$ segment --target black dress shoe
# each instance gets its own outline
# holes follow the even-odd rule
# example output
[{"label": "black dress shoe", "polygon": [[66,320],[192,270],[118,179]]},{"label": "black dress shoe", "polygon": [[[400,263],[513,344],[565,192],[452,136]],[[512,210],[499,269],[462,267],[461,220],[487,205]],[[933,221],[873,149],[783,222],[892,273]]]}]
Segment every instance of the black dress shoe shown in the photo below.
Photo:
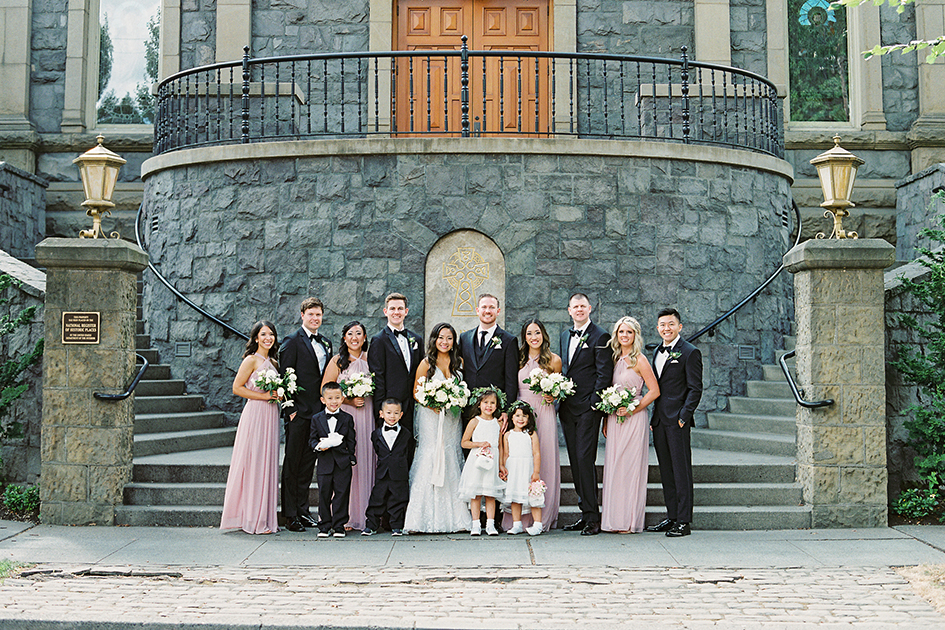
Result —
[{"label": "black dress shoe", "polygon": [[680,537],[687,536],[691,534],[690,523],[676,523],[673,528],[667,531],[665,535],[668,537]]},{"label": "black dress shoe", "polygon": [[653,525],[645,528],[645,531],[650,532],[666,532],[671,530],[677,524],[676,521],[670,519],[666,519],[656,525]]},{"label": "black dress shoe", "polygon": [[585,526],[581,532],[581,536],[591,536],[596,535],[600,533],[600,526],[596,523],[590,523]]},{"label": "black dress shoe", "polygon": [[297,516],[286,525],[286,530],[294,532],[302,532],[306,531],[304,526],[301,521]]},{"label": "black dress shoe", "polygon": [[301,523],[304,527],[313,528],[317,528],[318,524],[310,515],[306,514],[300,514],[297,518]]},{"label": "black dress shoe", "polygon": [[563,531],[582,531],[587,524],[583,519],[579,519],[579,520],[569,525],[562,527]]}]

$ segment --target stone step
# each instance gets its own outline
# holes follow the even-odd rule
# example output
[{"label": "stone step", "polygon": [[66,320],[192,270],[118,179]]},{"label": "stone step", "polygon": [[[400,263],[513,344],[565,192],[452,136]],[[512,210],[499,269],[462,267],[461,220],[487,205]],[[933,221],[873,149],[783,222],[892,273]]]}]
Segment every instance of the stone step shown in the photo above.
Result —
[{"label": "stone step", "polygon": [[691,447],[696,448],[753,453],[791,457],[796,455],[796,438],[792,436],[764,433],[739,432],[697,428],[692,430],[691,437]]},{"label": "stone step", "polygon": [[[779,365],[762,365],[763,377],[766,382],[783,383],[787,386],[787,381]],[[790,371],[796,381],[796,369],[791,368]]]},{"label": "stone step", "polygon": [[[719,463],[693,464],[693,478],[695,483],[722,483],[726,482],[739,483],[745,482],[750,483],[789,483],[795,481],[795,464],[791,462],[778,463],[724,464]],[[648,483],[660,483],[660,473],[657,463],[651,461],[648,472]],[[561,483],[572,483],[573,481],[569,465],[561,465]],[[602,479],[603,465],[596,466],[598,480]],[[604,459],[599,457],[598,462]]]},{"label": "stone step", "polygon": [[[226,484],[225,482],[151,483],[133,482],[126,485],[124,491],[124,505],[159,506],[217,506],[221,508],[224,502]],[[310,487],[309,502],[313,507],[318,505],[318,493],[317,486],[314,482]]]},{"label": "stone step", "polygon": [[197,450],[227,446],[232,446],[236,431],[236,427],[218,428],[143,434],[134,436],[133,456],[138,457],[156,454]]},{"label": "stone step", "polygon": [[145,334],[135,334],[135,347],[139,350],[144,349],[146,350],[151,348],[150,340],[150,336]]},{"label": "stone step", "polygon": [[151,362],[149,358],[150,364],[142,380],[143,383],[146,380],[165,380],[171,378],[171,370],[170,365]]},{"label": "stone step", "polygon": [[141,335],[145,334],[145,321],[141,319],[136,319],[136,335]]},{"label": "stone step", "polygon": [[[795,506],[803,503],[802,488],[799,483],[695,483],[693,497],[695,506],[741,506],[780,505]],[[577,505],[579,499],[572,483],[561,483],[561,505]],[[664,505],[661,485],[657,483],[647,483],[647,505]],[[599,491],[597,500],[601,501],[601,491]]]},{"label": "stone step", "polygon": [[793,395],[787,382],[783,377],[783,373],[780,373],[782,377],[780,381],[746,381],[746,393],[748,397],[776,399],[781,398],[793,401]]},{"label": "stone step", "polygon": [[144,506],[134,506],[124,505],[116,507],[115,520],[115,526],[155,526],[178,527],[219,527],[222,514],[222,504],[213,506]]},{"label": "stone step", "polygon": [[741,414],[735,414],[720,412],[709,412],[707,416],[709,428],[714,430],[753,433],[766,433],[782,435],[796,436],[796,419],[777,416],[768,416]]},{"label": "stone step", "polygon": [[225,428],[225,413],[216,411],[199,411],[195,412],[144,414],[135,414],[135,434],[140,435],[156,433],[166,433],[199,429]]},{"label": "stone step", "polygon": [[152,365],[158,363],[159,359],[159,355],[157,350],[149,349],[140,349],[136,350],[137,354],[144,356]]},{"label": "stone step", "polygon": [[136,414],[174,413],[200,411],[204,408],[204,400],[203,396],[197,395],[178,395],[174,396],[135,396],[134,409]]},{"label": "stone step", "polygon": [[741,414],[788,417],[795,418],[796,410],[796,404],[793,399],[771,398],[759,398],[739,397],[733,396],[729,398],[729,412],[736,414]]},{"label": "stone step", "polygon": [[[810,506],[694,506],[693,523],[693,530],[760,530],[807,529],[811,527]],[[576,521],[581,517],[577,506],[561,506],[557,525],[559,528]],[[646,506],[645,526],[655,525],[666,517],[665,507],[660,506]],[[648,536],[663,535],[644,533]]]},{"label": "stone step", "polygon": [[787,351],[794,350],[796,347],[796,335],[784,335],[783,337],[785,349]]},{"label": "stone step", "polygon": [[[176,396],[184,394],[185,388],[185,381],[181,379],[170,379],[166,380],[144,380],[140,381],[135,390],[135,395],[142,397],[165,396]],[[150,368],[146,374],[150,372]]]}]

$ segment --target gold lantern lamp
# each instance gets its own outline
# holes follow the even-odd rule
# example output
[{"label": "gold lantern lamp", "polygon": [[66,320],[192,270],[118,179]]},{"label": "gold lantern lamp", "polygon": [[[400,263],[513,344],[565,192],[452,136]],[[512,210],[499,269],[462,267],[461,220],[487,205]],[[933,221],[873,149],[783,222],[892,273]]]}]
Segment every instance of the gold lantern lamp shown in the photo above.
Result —
[{"label": "gold lantern lamp", "polygon": [[[80,238],[107,238],[101,228],[102,217],[109,214],[115,205],[111,200],[121,166],[127,161],[103,146],[104,137],[100,134],[97,138],[97,145],[72,161],[78,165],[86,199],[82,204],[87,210],[87,215],[93,218],[93,229],[79,231]],[[111,232],[110,238],[120,238],[119,232]]]},{"label": "gold lantern lamp", "polygon": [[[849,238],[858,239],[858,234],[853,231],[846,232],[842,226],[842,218],[850,215],[848,209],[855,206],[850,200],[857,170],[865,161],[839,146],[841,137],[836,134],[833,138],[835,144],[833,148],[819,155],[810,161],[817,169],[825,201],[820,206],[826,208],[824,216],[834,220],[833,230],[828,238],[844,239]],[[824,233],[820,232],[816,238],[825,238]]]}]

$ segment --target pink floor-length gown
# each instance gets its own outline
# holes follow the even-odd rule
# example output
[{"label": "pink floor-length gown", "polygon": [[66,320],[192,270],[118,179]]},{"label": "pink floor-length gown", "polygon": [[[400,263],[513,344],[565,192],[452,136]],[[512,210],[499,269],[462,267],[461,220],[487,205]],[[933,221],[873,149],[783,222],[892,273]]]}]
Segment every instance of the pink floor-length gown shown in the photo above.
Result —
[{"label": "pink floor-length gown", "polygon": [[[541,396],[529,390],[529,386],[523,383],[523,379],[527,378],[532,370],[539,368],[537,358],[531,358],[518,372],[519,390],[519,399],[529,403],[536,412],[537,432],[541,457],[540,478],[546,483],[545,503],[542,513],[543,532],[555,527],[558,515],[560,500],[560,457],[558,440],[557,417],[554,404],[546,404]],[[506,531],[512,527],[512,518],[510,513],[506,512],[503,519],[503,527]],[[533,522],[533,518],[527,514],[523,514],[522,519],[523,527],[529,527]]]},{"label": "pink floor-length gown", "polygon": [[[220,529],[239,529],[252,534],[274,533],[278,531],[277,518],[278,485],[278,461],[280,442],[279,417],[280,405],[262,400],[247,399],[238,424],[227,481]],[[276,369],[267,358],[259,369],[251,375],[245,386],[252,391],[262,392],[254,383],[260,371]]]},{"label": "pink floor-length gown", "polygon": [[[601,529],[605,531],[622,531],[641,532],[644,526],[648,469],[648,443],[649,413],[644,409],[626,418],[623,422],[618,424],[618,416],[611,414],[606,419],[607,432],[603,473]],[[642,398],[644,379],[628,366],[624,359],[619,359],[614,369],[613,384],[636,388],[636,400]]]},{"label": "pink floor-length gown", "polygon": [[[346,404],[342,404],[342,409],[353,416],[356,435],[356,457],[357,463],[352,469],[352,477],[349,502],[349,520],[346,527],[362,531],[366,525],[366,511],[375,479],[376,457],[371,441],[371,434],[375,427],[375,420],[372,397],[367,396],[363,407],[359,408]],[[349,366],[339,376],[340,381],[351,375],[357,373],[370,373],[365,352],[360,357],[352,360]]]}]

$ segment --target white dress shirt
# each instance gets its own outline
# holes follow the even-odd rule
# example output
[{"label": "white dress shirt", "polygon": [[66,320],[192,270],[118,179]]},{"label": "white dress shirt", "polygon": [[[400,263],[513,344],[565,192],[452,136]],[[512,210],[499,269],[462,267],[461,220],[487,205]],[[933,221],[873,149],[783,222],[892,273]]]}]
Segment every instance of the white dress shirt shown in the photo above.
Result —
[{"label": "white dress shirt", "polygon": [[672,352],[679,339],[678,335],[669,346],[665,346],[669,349],[664,352],[658,352],[655,361],[656,375],[659,377],[668,358],[669,352]]},{"label": "white dress shirt", "polygon": [[580,329],[576,329],[580,334],[570,336],[568,355],[569,361],[569,366],[573,359],[574,355],[579,345],[579,341],[585,334],[590,324],[590,319]]},{"label": "white dress shirt", "polygon": [[[408,340],[406,336],[394,334],[394,337],[400,349],[406,363],[408,373],[411,368],[411,354]],[[387,326],[395,333],[404,330],[404,328],[396,329],[391,326]]]}]

